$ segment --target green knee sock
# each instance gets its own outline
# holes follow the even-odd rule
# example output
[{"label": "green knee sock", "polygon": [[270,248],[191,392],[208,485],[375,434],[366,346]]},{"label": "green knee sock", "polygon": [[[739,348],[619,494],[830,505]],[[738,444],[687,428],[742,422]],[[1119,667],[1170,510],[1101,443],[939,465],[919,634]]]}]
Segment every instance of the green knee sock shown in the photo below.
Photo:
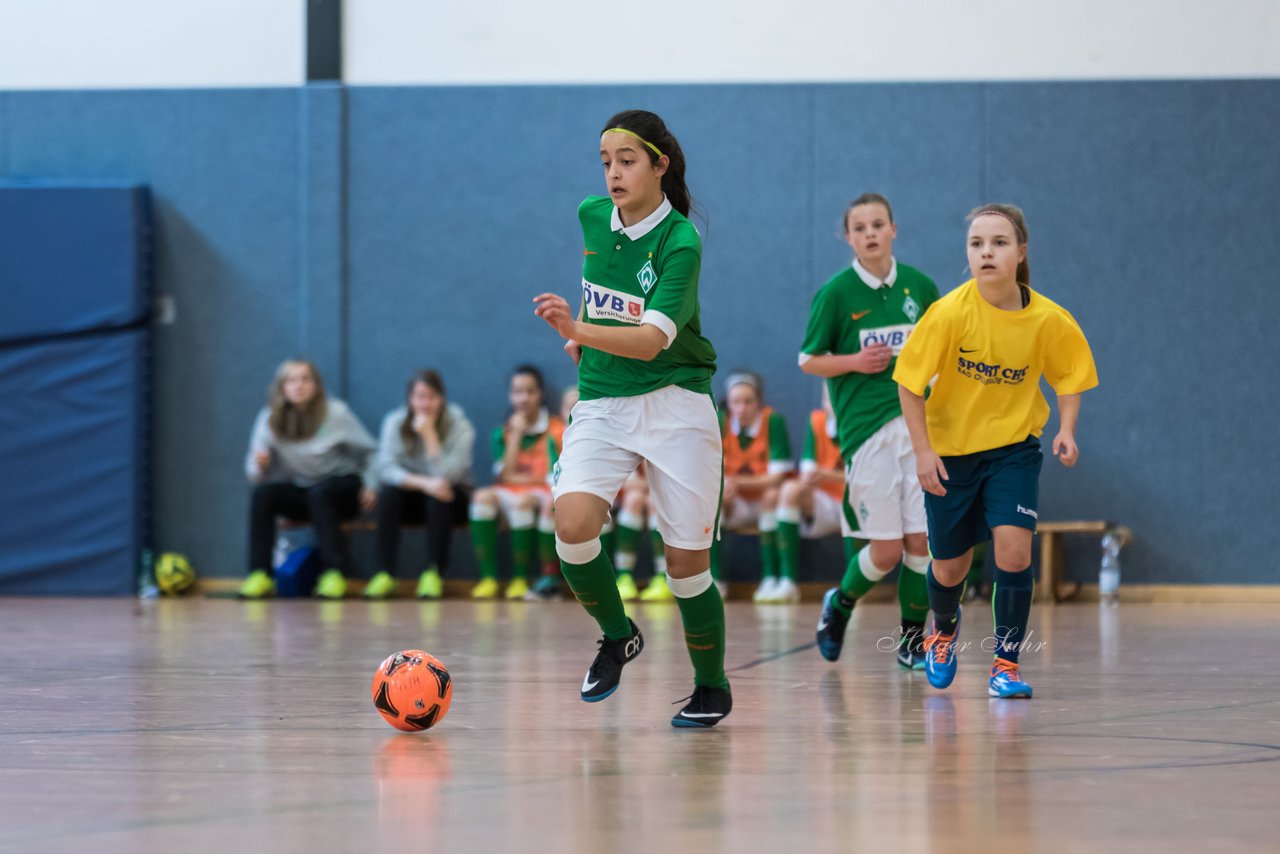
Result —
[{"label": "green knee sock", "polygon": [[759,532],[759,545],[762,568],[762,578],[773,578],[779,575],[779,559],[776,529]]},{"label": "green knee sock", "polygon": [[511,533],[513,568],[513,577],[528,579],[536,546],[537,534],[536,528],[531,527],[525,528],[512,528]]},{"label": "green knee sock", "polygon": [[[872,588],[883,578],[885,573],[879,573],[873,568],[869,570],[863,566],[864,560],[863,556],[867,555],[864,562],[870,566],[869,551],[870,546],[866,546],[855,555],[848,565],[840,586],[841,592],[849,599],[856,601]],[[839,608],[839,601],[837,596],[836,601]]]},{"label": "green knee sock", "polygon": [[[600,538],[603,552],[607,555],[612,555],[615,553],[617,532],[616,531],[616,524],[611,516],[601,530]],[[552,540],[554,551],[554,534]]]},{"label": "green knee sock", "polygon": [[497,521],[493,519],[471,519],[469,524],[474,553],[479,573],[482,578],[497,578]]},{"label": "green knee sock", "polygon": [[924,622],[929,610],[928,590],[926,576],[922,573],[913,571],[907,566],[900,564],[897,588],[901,617],[904,622]]},{"label": "green knee sock", "polygon": [[725,689],[730,688],[724,667],[726,633],[723,601],[717,588],[713,584],[693,598],[676,598],[681,615],[688,652],[695,671],[694,681],[695,685]]},{"label": "green knee sock", "polygon": [[603,549],[596,557],[586,564],[571,564],[562,560],[560,564],[562,574],[570,588],[589,615],[594,618],[605,636],[611,640],[623,640],[631,637],[630,623],[618,591],[612,563]]},{"label": "green knee sock", "polygon": [[854,560],[858,552],[866,545],[866,541],[861,540],[855,537],[843,537],[842,540],[844,563],[848,566],[850,562]]},{"label": "green knee sock", "polygon": [[616,536],[613,553],[615,557],[616,568],[620,572],[630,572],[634,570],[636,562],[636,555],[642,534],[640,529],[626,523],[630,520],[627,514],[621,514],[616,529]]},{"label": "green knee sock", "polygon": [[539,562],[545,574],[554,574],[558,570],[559,560],[555,550],[555,536],[554,531],[544,531],[539,529],[537,533],[537,547]]},{"label": "green knee sock", "polygon": [[777,532],[777,551],[779,571],[782,577],[794,581],[797,576],[798,556],[800,541],[799,524],[796,522],[779,520]]}]

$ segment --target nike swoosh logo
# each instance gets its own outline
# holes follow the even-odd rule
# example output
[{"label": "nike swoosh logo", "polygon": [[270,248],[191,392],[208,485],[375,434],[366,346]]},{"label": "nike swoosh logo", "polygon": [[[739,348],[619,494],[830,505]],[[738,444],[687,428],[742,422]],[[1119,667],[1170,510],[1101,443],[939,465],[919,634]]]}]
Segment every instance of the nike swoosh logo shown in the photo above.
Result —
[{"label": "nike swoosh logo", "polygon": [[710,718],[723,716],[723,713],[694,713],[682,712],[680,717],[691,718]]},{"label": "nike swoosh logo", "polygon": [[598,685],[598,681],[592,682],[587,681],[589,677],[589,674],[586,678],[585,676],[582,687],[582,692],[585,693],[590,691]]},{"label": "nike swoosh logo", "polygon": [[584,256],[593,255],[599,254],[598,253],[598,252],[586,249],[584,249]]},{"label": "nike swoosh logo", "polygon": [[958,352],[965,354],[978,352],[977,348],[971,349],[960,348]]},{"label": "nike swoosh logo", "polygon": [[870,310],[865,310],[861,312],[855,312],[850,315],[852,320],[857,321],[861,319],[870,313]]},{"label": "nike swoosh logo", "polygon": [[824,629],[829,625],[829,621],[825,619],[821,619],[817,627],[817,629],[820,631]]}]

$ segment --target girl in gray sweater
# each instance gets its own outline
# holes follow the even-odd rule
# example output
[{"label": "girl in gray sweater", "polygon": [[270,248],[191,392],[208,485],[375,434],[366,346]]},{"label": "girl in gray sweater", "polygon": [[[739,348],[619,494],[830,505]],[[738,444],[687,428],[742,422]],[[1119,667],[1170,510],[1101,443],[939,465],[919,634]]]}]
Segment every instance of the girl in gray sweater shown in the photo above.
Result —
[{"label": "girl in gray sweater", "polygon": [[239,592],[243,598],[257,599],[276,594],[271,558],[278,516],[310,524],[315,528],[318,552],[325,568],[316,586],[316,595],[336,600],[345,596],[350,559],[341,524],[371,508],[376,499],[373,463],[374,440],[344,402],[326,396],[322,380],[313,363],[293,359],[280,364],[268,393],[268,405],[259,412],[252,432],[245,473],[254,485],[251,503],[249,541],[249,574]]},{"label": "girl in gray sweater", "polygon": [[449,568],[453,528],[466,522],[471,493],[471,465],[476,432],[460,407],[447,401],[442,378],[434,369],[417,372],[407,383],[405,405],[387,414],[382,421],[376,466],[380,485],[378,500],[378,541],[379,571],[366,585],[365,596],[372,599],[384,599],[393,594],[402,524],[425,524],[427,566],[418,579],[417,596],[422,599],[439,599],[442,593],[442,576]]}]

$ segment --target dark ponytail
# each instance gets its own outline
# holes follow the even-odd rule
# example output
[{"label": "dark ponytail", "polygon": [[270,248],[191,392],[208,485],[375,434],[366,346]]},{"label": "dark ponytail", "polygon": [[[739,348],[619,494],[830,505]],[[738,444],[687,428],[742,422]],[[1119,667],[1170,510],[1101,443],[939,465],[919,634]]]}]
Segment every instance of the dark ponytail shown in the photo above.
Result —
[{"label": "dark ponytail", "polygon": [[[694,206],[685,180],[686,160],[679,142],[666,126],[662,119],[654,113],[642,110],[627,110],[614,115],[602,130],[601,135],[613,128],[620,128],[631,132],[658,149],[669,159],[668,167],[661,180],[661,188],[674,209],[684,216],[689,217]],[[660,156],[648,146],[643,146],[653,164],[657,164]]]},{"label": "dark ponytail", "polygon": [[[969,213],[966,220],[970,224],[977,218],[984,215],[994,215],[1002,217],[1009,221],[1015,228],[1015,235],[1019,244],[1025,246],[1028,242],[1028,232],[1023,212],[1019,207],[1009,204],[992,203],[978,207]],[[1016,273],[1016,278],[1018,282],[1026,286],[1030,286],[1030,278],[1028,258],[1024,256],[1024,260],[1019,263]]]}]

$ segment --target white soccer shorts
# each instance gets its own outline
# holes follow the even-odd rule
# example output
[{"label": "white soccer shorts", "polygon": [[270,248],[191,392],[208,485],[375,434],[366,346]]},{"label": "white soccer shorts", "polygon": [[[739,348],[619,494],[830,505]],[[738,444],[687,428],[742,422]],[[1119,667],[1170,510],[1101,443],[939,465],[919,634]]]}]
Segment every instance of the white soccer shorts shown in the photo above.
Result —
[{"label": "white soccer shorts", "polygon": [[888,540],[899,539],[906,534],[927,532],[924,495],[918,481],[915,459],[904,418],[900,416],[885,424],[858,449],[846,468],[849,504],[857,521],[861,538],[872,540]]},{"label": "white soccer shorts", "polygon": [[589,493],[612,505],[625,481],[643,459],[657,528],[668,546],[690,550],[708,549],[716,535],[722,476],[722,448],[717,411],[710,395],[670,386],[643,395],[578,401],[572,412],[572,420],[564,435],[563,451],[553,474],[553,499],[569,493]]}]

